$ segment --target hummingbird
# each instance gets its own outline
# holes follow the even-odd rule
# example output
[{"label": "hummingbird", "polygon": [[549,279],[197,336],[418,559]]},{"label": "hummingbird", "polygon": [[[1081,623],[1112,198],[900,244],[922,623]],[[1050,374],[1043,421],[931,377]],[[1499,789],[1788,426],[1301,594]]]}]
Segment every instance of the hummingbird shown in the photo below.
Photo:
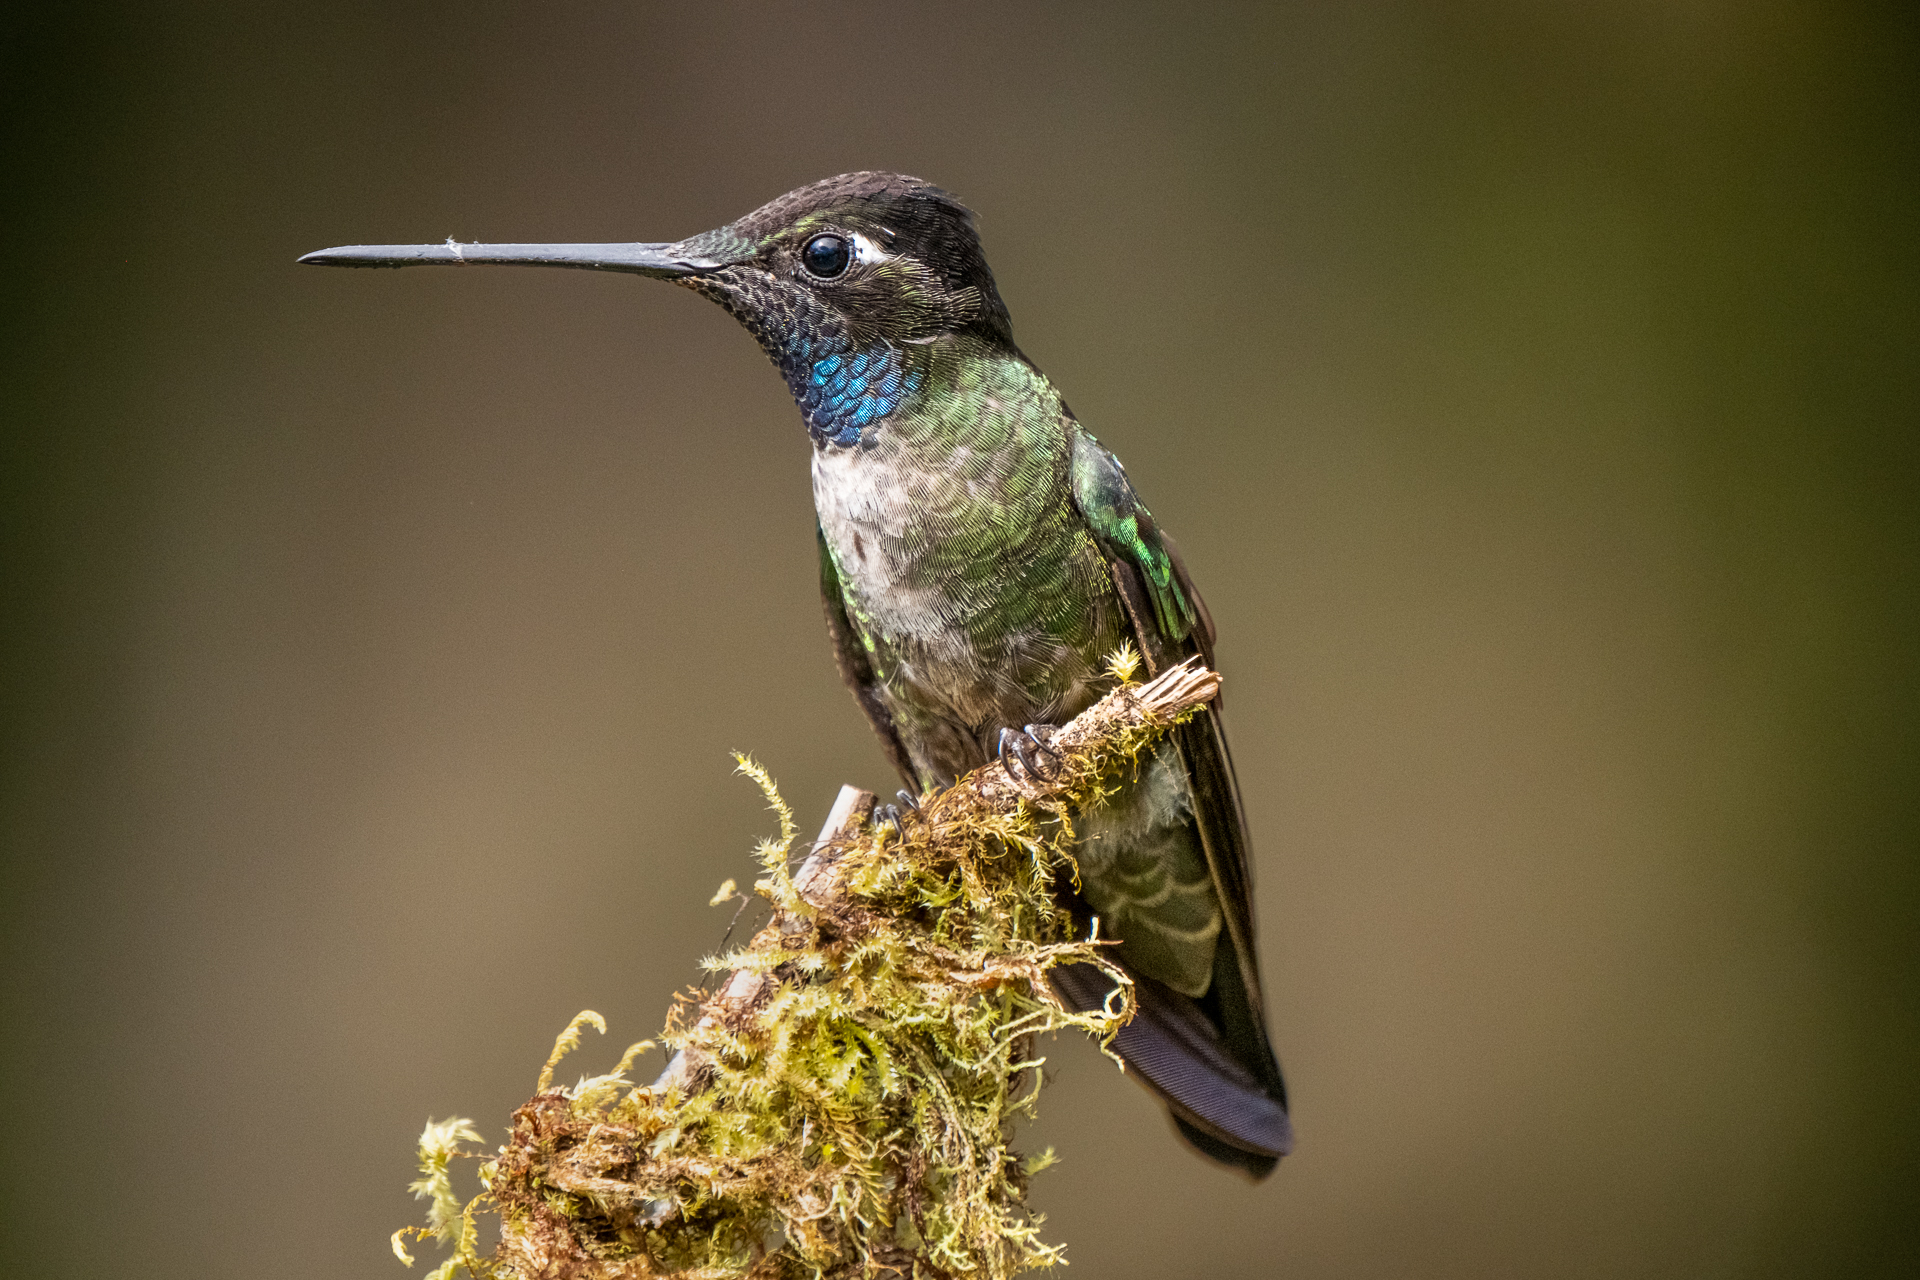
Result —
[{"label": "hummingbird", "polygon": [[[328,266],[525,265],[625,272],[671,281],[720,304],[757,339],[792,391],[810,442],[822,599],[839,672],[910,791],[907,803],[1008,752],[1026,769],[1046,769],[1047,731],[1085,709],[1110,687],[1109,655],[1130,643],[1153,673],[1194,656],[1213,665],[1215,627],[1178,550],[1139,498],[1119,460],[1080,424],[1052,383],[1018,347],[969,209],[945,189],[900,173],[868,171],[835,176],[797,189],[722,227],[670,243],[361,245],[311,252],[300,262]],[[1249,851],[1243,810],[1217,700],[1166,739],[1118,796],[1075,820],[1080,888],[1058,888],[1077,921],[1097,920],[1135,984],[1139,1009],[1114,1042],[1132,1074],[1162,1099],[1180,1136],[1207,1158],[1260,1180],[1293,1145],[1283,1078],[1269,1039],[1254,942]],[[1074,1009],[1099,1008],[1111,981],[1090,965],[1054,969],[1055,991]]]}]

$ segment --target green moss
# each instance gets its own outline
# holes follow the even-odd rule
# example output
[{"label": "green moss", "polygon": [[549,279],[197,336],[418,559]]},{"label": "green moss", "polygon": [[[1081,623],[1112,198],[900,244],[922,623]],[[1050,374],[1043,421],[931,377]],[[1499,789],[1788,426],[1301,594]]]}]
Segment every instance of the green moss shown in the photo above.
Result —
[{"label": "green moss", "polygon": [[[796,834],[791,813],[763,769],[741,758],[780,818],[781,837],[762,844],[758,893],[774,905],[773,921],[746,947],[708,963],[735,976],[717,995],[677,1005],[662,1041],[684,1056],[666,1087],[636,1087],[625,1074],[646,1043],[632,1047],[613,1072],[554,1088],[552,1070],[597,1014],[581,1014],[559,1039],[533,1099],[516,1111],[508,1143],[480,1169],[486,1191],[463,1205],[450,1189],[447,1162],[474,1133],[464,1120],[427,1127],[415,1191],[433,1202],[426,1234],[455,1246],[439,1277],[459,1267],[487,1280],[545,1277],[831,1277],[878,1274],[999,1278],[1065,1261],[1026,1206],[1027,1179],[1053,1157],[1022,1159],[1009,1145],[1014,1120],[1033,1113],[1040,1082],[1036,1037],[1074,1027],[1107,1042],[1132,1011],[1132,987],[1097,937],[1078,938],[1054,899],[1056,877],[1073,874],[1068,813],[1100,804],[1177,717],[1154,711],[1125,686],[1056,737],[1065,763],[1055,779],[1010,778],[997,764],[930,798],[901,827],[850,822],[796,879],[787,869]],[[1063,962],[1101,965],[1118,984],[1108,1010],[1073,1014],[1051,993],[1045,971]],[[492,1258],[479,1255],[473,1219],[484,1208],[499,1214],[503,1241]]]}]

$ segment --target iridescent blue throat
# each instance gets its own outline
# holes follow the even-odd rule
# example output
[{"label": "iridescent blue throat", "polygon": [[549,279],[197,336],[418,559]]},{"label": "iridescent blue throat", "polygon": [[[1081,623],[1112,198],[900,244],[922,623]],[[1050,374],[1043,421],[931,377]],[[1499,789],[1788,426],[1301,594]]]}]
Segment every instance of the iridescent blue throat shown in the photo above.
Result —
[{"label": "iridescent blue throat", "polygon": [[844,446],[860,444],[866,428],[893,412],[922,387],[925,377],[924,360],[910,360],[908,352],[880,340],[856,351],[839,335],[811,335],[811,340],[797,336],[789,338],[783,364],[791,390],[811,433],[821,442]]}]

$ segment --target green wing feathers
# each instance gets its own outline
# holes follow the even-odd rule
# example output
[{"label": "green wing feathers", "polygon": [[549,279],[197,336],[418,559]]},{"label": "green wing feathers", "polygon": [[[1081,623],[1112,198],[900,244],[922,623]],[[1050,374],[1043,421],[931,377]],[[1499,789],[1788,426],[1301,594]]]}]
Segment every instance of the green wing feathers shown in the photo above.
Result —
[{"label": "green wing feathers", "polygon": [[1117,458],[1075,423],[1070,477],[1074,501],[1097,539],[1111,552],[1129,560],[1140,573],[1161,635],[1172,645],[1186,640],[1202,620],[1202,611],[1187,582],[1176,552],[1134,490]]},{"label": "green wing feathers", "polygon": [[[1184,1135],[1205,1153],[1261,1178],[1292,1145],[1283,1078],[1269,1041],[1254,946],[1250,862],[1241,803],[1216,701],[1173,736],[1189,793],[1190,825],[1180,832],[1159,832],[1165,845],[1180,835],[1197,844],[1219,909],[1217,943],[1204,958],[1201,947],[1184,967],[1160,963],[1151,946],[1136,960],[1127,953],[1140,927],[1125,935],[1120,956],[1152,980],[1141,984],[1146,1013],[1120,1035],[1119,1050],[1171,1107]],[[1213,623],[1174,546],[1138,498],[1117,459],[1075,423],[1071,483],[1076,504],[1109,561],[1112,577],[1150,670],[1158,670],[1196,654],[1213,666]],[[1134,886],[1117,877],[1086,895],[1123,898]],[[1107,903],[1107,916],[1126,906],[1135,917],[1152,915],[1146,901]],[[1212,980],[1191,983],[1187,969],[1206,958]]]}]

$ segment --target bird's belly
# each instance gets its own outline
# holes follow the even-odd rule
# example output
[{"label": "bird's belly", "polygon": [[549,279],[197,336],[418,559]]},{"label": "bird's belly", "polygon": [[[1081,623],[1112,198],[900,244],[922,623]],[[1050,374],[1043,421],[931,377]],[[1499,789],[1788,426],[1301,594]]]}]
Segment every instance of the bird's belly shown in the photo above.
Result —
[{"label": "bird's belly", "polygon": [[[903,743],[925,773],[950,778],[991,759],[1000,728],[1062,721],[1090,704],[1098,694],[1099,664],[1091,659],[1093,646],[1079,646],[1027,612],[1024,592],[1000,590],[993,580],[957,592],[873,575],[845,584],[872,650],[881,696],[888,705]],[[1091,620],[1100,613],[1094,601],[1083,604],[1083,615]]]},{"label": "bird's belly", "polygon": [[1000,728],[1070,717],[1098,696],[1105,657],[1120,642],[1119,609],[1103,559],[1062,498],[1036,512],[995,494],[982,481],[928,471],[904,478],[871,456],[849,451],[839,455],[815,454],[814,487],[819,524],[840,581],[850,621],[866,643],[897,731],[922,780],[955,776],[990,759]]}]

